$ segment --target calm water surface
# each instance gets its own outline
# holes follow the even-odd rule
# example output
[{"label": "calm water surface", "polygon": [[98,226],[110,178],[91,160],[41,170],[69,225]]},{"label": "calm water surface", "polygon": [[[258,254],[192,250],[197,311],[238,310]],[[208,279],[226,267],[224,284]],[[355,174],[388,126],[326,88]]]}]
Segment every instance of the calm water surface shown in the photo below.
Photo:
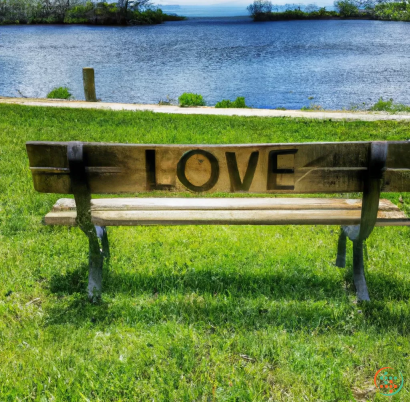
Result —
[{"label": "calm water surface", "polygon": [[17,89],[27,97],[44,97],[54,86],[69,86],[76,99],[83,99],[82,82],[82,67],[91,66],[96,70],[97,96],[104,101],[146,103],[156,103],[167,96],[175,99],[184,92],[201,93],[210,106],[220,100],[245,96],[247,103],[255,107],[270,107],[300,108],[312,102],[330,109],[338,109],[363,102],[370,104],[383,97],[410,104],[410,23],[370,21],[300,21],[265,23],[254,23],[246,18],[204,18],[153,26],[118,27],[70,26],[0,26],[0,95],[18,96]]}]

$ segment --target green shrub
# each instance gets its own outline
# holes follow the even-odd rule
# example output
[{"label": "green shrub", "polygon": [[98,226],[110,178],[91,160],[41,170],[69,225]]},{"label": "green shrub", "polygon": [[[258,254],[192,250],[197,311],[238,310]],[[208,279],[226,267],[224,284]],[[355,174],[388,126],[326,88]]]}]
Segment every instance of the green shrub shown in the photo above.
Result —
[{"label": "green shrub", "polygon": [[335,1],[334,4],[335,8],[339,11],[340,16],[344,18],[358,16],[359,14],[359,9],[356,3],[352,0],[338,0],[340,1]]},{"label": "green shrub", "polygon": [[132,15],[132,19],[129,20],[129,24],[134,25],[142,25],[161,24],[164,20],[164,14],[163,14],[161,9],[151,10],[153,9],[148,9],[144,11],[135,11]]},{"label": "green shrub", "polygon": [[405,21],[410,21],[410,3],[404,1],[402,2],[386,3],[380,4],[376,4],[374,11],[374,15],[376,19],[384,20]]},{"label": "green shrub", "polygon": [[402,112],[410,112],[410,106],[407,106],[403,104],[398,103],[394,103],[393,99],[392,98],[386,101],[384,101],[382,97],[373,105],[373,106],[369,108],[369,111],[385,111],[393,113]]},{"label": "green shrub", "polygon": [[69,88],[65,87],[57,87],[59,88],[54,88],[49,94],[48,92],[47,98],[54,99],[68,99],[72,98],[72,94],[69,92]]},{"label": "green shrub", "polygon": [[215,108],[247,108],[246,104],[245,103],[245,98],[243,97],[236,97],[238,98],[234,101],[233,102],[229,100],[223,100],[219,102],[215,105]]},{"label": "green shrub", "polygon": [[200,106],[205,106],[206,104],[202,96],[202,95],[191,93],[184,93],[178,98],[179,104],[181,107]]}]

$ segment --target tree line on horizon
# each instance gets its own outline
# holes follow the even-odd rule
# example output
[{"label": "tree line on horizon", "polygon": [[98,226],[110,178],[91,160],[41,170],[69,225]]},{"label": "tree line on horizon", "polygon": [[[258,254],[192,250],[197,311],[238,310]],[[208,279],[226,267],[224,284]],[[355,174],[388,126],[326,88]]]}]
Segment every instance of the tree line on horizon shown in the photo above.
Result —
[{"label": "tree line on horizon", "polygon": [[158,24],[168,20],[176,20],[185,18],[163,13],[161,9],[154,6],[150,0],[120,0],[113,2],[86,0],[0,0],[0,24],[13,24],[62,23],[72,24],[79,23],[109,25]]},{"label": "tree line on horizon", "polygon": [[255,21],[269,21],[299,19],[314,19],[339,18],[355,18],[402,21],[410,21],[410,0],[335,0],[334,3],[335,10],[327,10],[326,7],[319,7],[315,4],[304,5],[302,4],[294,4],[276,5],[268,0],[256,0],[246,8]]}]

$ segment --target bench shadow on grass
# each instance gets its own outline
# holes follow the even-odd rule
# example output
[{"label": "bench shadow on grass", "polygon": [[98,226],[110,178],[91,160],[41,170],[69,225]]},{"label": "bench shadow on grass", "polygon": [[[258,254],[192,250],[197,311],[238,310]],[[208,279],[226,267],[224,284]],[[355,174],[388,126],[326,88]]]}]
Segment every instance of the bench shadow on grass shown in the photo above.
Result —
[{"label": "bench shadow on grass", "polygon": [[[366,325],[388,330],[396,329],[398,333],[410,334],[410,309],[407,304],[392,309],[392,304],[406,299],[403,295],[403,289],[409,288],[410,284],[384,274],[368,272],[367,276],[372,302],[355,306],[348,297],[355,295],[351,269],[347,268],[344,276],[345,282],[324,276],[319,277],[311,273],[301,278],[295,275],[272,271],[265,275],[248,273],[233,276],[226,272],[204,271],[185,274],[163,274],[145,275],[141,272],[129,273],[117,273],[110,268],[110,263],[106,262],[104,269],[104,298],[96,305],[89,304],[85,295],[88,267],[85,263],[65,275],[57,274],[50,279],[50,290],[61,298],[62,303],[57,302],[48,309],[48,325],[69,323],[78,327],[87,323],[103,325],[111,325],[116,322],[122,322],[127,316],[127,322],[137,324],[163,323],[167,321],[185,322],[191,324],[207,322],[211,327],[226,326],[238,326],[250,330],[274,325],[292,331],[303,329],[319,332],[331,329],[349,333],[355,325],[355,316],[360,307]],[[106,300],[121,296],[113,303]],[[208,297],[208,302],[204,303],[204,296]]]},{"label": "bench shadow on grass", "polygon": [[[142,272],[119,273],[112,269],[109,262],[105,262],[103,276],[103,293],[112,297],[119,294],[126,294],[132,297],[147,293],[153,294],[160,293],[177,292],[182,294],[203,293],[216,294],[228,294],[238,296],[257,297],[264,296],[273,300],[277,299],[321,301],[336,298],[345,298],[346,294],[345,283],[337,278],[333,277],[319,276],[309,273],[299,276],[292,273],[276,272],[274,266],[270,273],[245,273],[238,271],[234,273],[219,270],[210,266],[209,270],[192,271],[185,273],[171,273],[158,270],[153,274],[148,275]],[[87,285],[88,275],[88,267],[85,263],[75,269],[65,274],[57,273],[51,278],[49,287],[52,293],[67,295],[84,292]],[[294,267],[296,271],[302,272],[302,267]]]}]

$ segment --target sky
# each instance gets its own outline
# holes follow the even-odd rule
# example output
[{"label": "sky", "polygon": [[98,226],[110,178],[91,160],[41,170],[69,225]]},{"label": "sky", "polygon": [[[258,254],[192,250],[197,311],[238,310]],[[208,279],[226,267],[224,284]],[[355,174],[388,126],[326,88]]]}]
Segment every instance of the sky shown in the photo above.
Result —
[{"label": "sky", "polygon": [[235,1],[217,0],[161,0],[156,0],[155,3],[162,5],[186,5],[209,6],[213,6],[217,5],[226,6],[235,6],[233,7],[241,6],[245,7],[251,3],[252,3],[252,0],[239,0]]},{"label": "sky", "polygon": [[[246,7],[254,1],[252,0],[236,0],[232,1],[222,0],[154,0],[155,4],[162,5],[179,5],[184,6],[188,5],[203,6],[213,6],[236,7]],[[326,4],[331,4],[334,2],[331,0],[320,0],[316,1],[312,0],[299,0],[294,1],[290,0],[282,0],[274,1],[276,0],[271,0],[273,4],[287,4],[285,3],[309,4],[316,3],[317,5]]]},{"label": "sky", "polygon": [[[247,6],[251,4],[254,0],[151,0],[155,5],[162,6],[179,6],[179,10],[175,9],[168,9],[169,12],[173,12],[190,17],[193,16],[220,16],[229,15],[233,16],[240,15],[249,15],[246,9]],[[313,3],[321,7],[325,6],[329,9],[333,9],[333,0],[271,0],[274,5],[292,4],[292,3],[309,5]]]}]

